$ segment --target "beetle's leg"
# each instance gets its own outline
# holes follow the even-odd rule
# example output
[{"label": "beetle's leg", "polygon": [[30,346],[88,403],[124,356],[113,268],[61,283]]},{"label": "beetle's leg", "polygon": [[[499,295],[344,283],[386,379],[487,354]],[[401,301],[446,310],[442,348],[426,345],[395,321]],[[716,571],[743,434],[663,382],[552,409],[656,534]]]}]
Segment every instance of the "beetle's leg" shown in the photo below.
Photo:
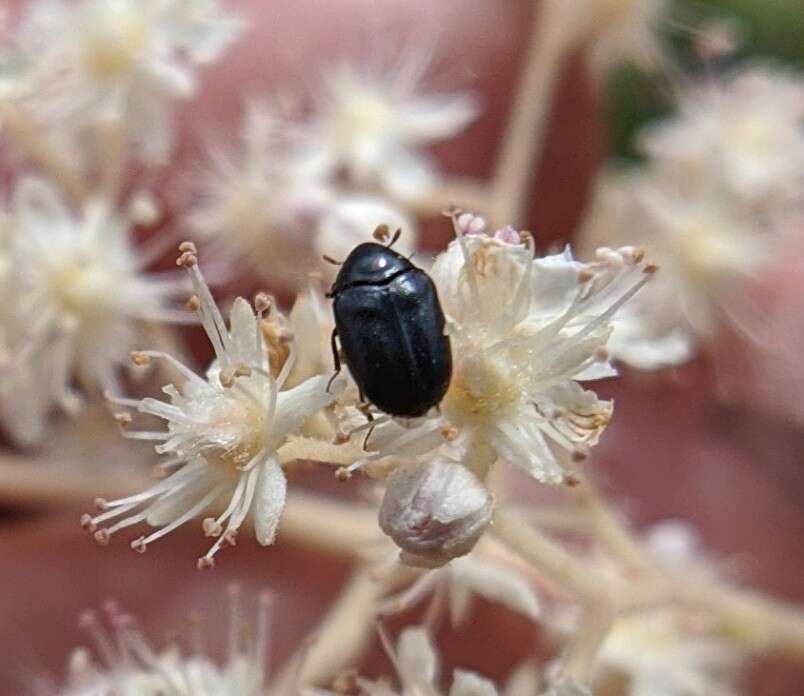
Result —
[{"label": "beetle's leg", "polygon": [[333,265],[339,266],[343,265],[343,261],[338,261],[329,256],[325,254],[325,255],[322,256],[323,260]]},{"label": "beetle's leg", "polygon": [[329,393],[331,386],[335,379],[341,371],[341,365],[337,342],[337,334],[338,336],[337,328],[332,330],[331,339],[331,345],[335,372],[327,383],[326,392]]},{"label": "beetle's leg", "polygon": [[369,439],[373,432],[376,427],[376,424],[372,424],[368,430],[366,435],[364,439],[362,447],[363,451],[368,451],[368,443]]},{"label": "beetle's leg", "polygon": [[360,407],[361,411],[367,419],[367,421],[371,424],[364,439],[362,447],[363,451],[368,451],[368,441],[376,426],[374,415],[370,412],[370,404],[366,403]]}]

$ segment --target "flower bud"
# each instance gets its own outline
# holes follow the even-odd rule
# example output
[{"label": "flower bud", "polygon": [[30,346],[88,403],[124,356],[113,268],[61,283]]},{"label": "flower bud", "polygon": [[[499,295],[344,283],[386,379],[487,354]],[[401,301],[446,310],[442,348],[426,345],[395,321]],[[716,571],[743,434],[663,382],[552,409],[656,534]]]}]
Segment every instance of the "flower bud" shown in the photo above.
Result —
[{"label": "flower bud", "polygon": [[493,497],[476,476],[462,464],[445,458],[439,458],[426,463],[397,469],[389,478],[386,492],[379,513],[380,526],[402,550],[402,560],[411,565],[434,567],[442,565],[454,558],[469,553],[491,520]]}]

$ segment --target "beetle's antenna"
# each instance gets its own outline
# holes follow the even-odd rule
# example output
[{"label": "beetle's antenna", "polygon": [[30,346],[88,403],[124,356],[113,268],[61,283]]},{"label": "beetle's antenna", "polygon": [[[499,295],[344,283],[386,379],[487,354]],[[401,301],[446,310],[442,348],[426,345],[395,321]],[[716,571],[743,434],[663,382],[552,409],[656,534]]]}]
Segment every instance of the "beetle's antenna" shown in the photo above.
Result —
[{"label": "beetle's antenna", "polygon": [[325,255],[322,256],[323,260],[333,265],[339,266],[343,265],[344,261],[338,261],[329,256],[325,254]]},{"label": "beetle's antenna", "polygon": [[388,248],[390,248],[397,242],[400,237],[402,232],[401,228],[398,228],[395,232],[391,240],[390,241],[387,245]]},{"label": "beetle's antenna", "polygon": [[387,224],[379,224],[374,230],[372,234],[373,238],[379,242],[384,243],[388,240],[390,234],[390,230]]}]

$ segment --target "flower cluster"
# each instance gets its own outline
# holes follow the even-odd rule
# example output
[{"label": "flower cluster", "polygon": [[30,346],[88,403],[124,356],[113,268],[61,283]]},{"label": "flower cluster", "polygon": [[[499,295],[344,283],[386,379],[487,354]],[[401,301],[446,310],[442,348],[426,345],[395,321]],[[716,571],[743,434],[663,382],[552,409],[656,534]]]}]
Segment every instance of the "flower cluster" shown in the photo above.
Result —
[{"label": "flower cluster", "polygon": [[453,214],[456,238],[430,269],[446,315],[453,356],[452,381],[437,413],[411,423],[379,424],[371,440],[372,455],[354,465],[352,469],[377,461],[394,461],[380,515],[382,527],[409,555],[409,560],[439,564],[468,551],[491,520],[492,500],[483,482],[498,458],[508,461],[544,484],[573,483],[574,477],[566,459],[582,460],[610,421],[613,405],[578,384],[615,375],[606,348],[615,314],[649,279],[655,270],[636,248],[600,249],[593,263],[576,262],[568,248],[556,255],[534,258],[533,237],[507,227],[489,234],[483,219],[464,212]]},{"label": "flower cluster", "polygon": [[[255,299],[256,312],[243,297],[234,300],[228,328],[199,270],[193,245],[185,242],[179,262],[188,270],[195,293],[191,300],[215,352],[215,360],[201,377],[167,353],[155,351],[134,352],[134,364],[146,365],[153,359],[165,361],[183,377],[183,385],[164,387],[169,402],[148,398],[139,400],[113,399],[117,404],[166,421],[168,430],[130,430],[133,417],[129,410],[116,414],[128,438],[159,442],[155,450],[166,457],[161,466],[167,476],[144,493],[113,501],[99,500],[100,514],[83,516],[82,525],[101,543],[107,543],[113,532],[143,522],[160,529],[135,540],[131,546],[143,553],[149,544],[224,500],[226,505],[219,515],[203,519],[204,534],[217,540],[199,561],[199,567],[210,567],[218,550],[225,544],[235,545],[238,530],[253,508],[256,539],[263,545],[273,544],[286,496],[286,481],[282,466],[289,463],[281,448],[308,418],[332,402],[342,384],[335,383],[327,390],[328,376],[315,376],[290,389],[282,389],[295,360],[291,336],[272,329],[270,309],[276,311],[270,298],[261,294]],[[110,527],[98,526],[116,519]],[[267,341],[277,341],[270,351]]]},{"label": "flower cluster", "polygon": [[[271,630],[269,613],[271,602],[269,595],[261,596],[255,624],[248,626],[241,614],[239,589],[233,587],[230,591],[229,643],[226,662],[220,664],[197,650],[192,655],[184,655],[176,645],[160,651],[153,648],[138,626],[135,617],[125,612],[114,602],[107,603],[101,614],[88,610],[81,618],[81,627],[87,631],[95,645],[94,650],[79,648],[71,654],[65,686],[56,688],[42,680],[33,693],[50,696],[57,692],[60,696],[129,696],[158,695],[167,696],[196,696],[203,694],[222,696],[260,696],[265,693],[267,649]],[[251,640],[245,641],[245,635],[252,635]]]},{"label": "flower cluster", "polygon": [[477,105],[468,94],[419,94],[425,65],[415,56],[387,73],[361,71],[345,63],[322,76],[321,87],[309,118],[263,101],[247,102],[239,145],[235,153],[214,152],[207,172],[196,178],[190,194],[195,204],[187,222],[192,233],[234,248],[241,258],[248,258],[257,272],[277,287],[296,289],[305,285],[311,272],[331,274],[331,269],[320,263],[322,256],[344,257],[356,243],[368,240],[372,230],[381,225],[403,230],[400,249],[408,253],[415,250],[418,232],[415,223],[402,206],[425,198],[438,183],[438,170],[423,150],[427,145],[457,135],[474,117]]},{"label": "flower cluster", "polygon": [[418,236],[416,225],[408,215],[379,195],[336,187],[331,167],[322,160],[320,144],[311,135],[310,131],[281,113],[279,107],[262,102],[249,102],[246,107],[239,147],[236,152],[214,150],[210,164],[191,184],[192,206],[187,216],[187,226],[194,235],[211,243],[211,252],[223,257],[232,256],[248,261],[257,273],[278,289],[296,289],[308,284],[310,273],[331,273],[332,266],[322,263],[323,256],[343,258],[356,244],[369,238],[370,232],[382,223],[403,231],[401,249],[412,253]]},{"label": "flower cluster", "polygon": [[186,321],[185,313],[170,306],[182,286],[172,274],[145,274],[142,267],[147,262],[131,243],[131,221],[113,209],[104,198],[92,198],[75,211],[45,179],[26,178],[16,183],[7,212],[3,213],[3,246],[0,251],[4,297],[0,318],[0,345],[2,349],[0,416],[7,431],[18,443],[29,445],[41,441],[46,431],[47,417],[55,406],[74,411],[81,399],[72,389],[75,380],[88,392],[118,392],[117,371],[139,339],[144,321]]},{"label": "flower cluster", "polygon": [[688,361],[699,343],[711,339],[722,318],[741,328],[752,322],[738,302],[740,289],[772,256],[775,242],[786,222],[801,212],[804,201],[804,85],[801,76],[765,66],[745,66],[730,74],[718,77],[681,95],[679,114],[645,131],[639,143],[648,162],[634,171],[607,171],[601,176],[584,232],[590,247],[622,240],[630,220],[639,219],[639,228],[628,233],[629,242],[642,244],[663,268],[661,279],[628,306],[615,326],[611,347],[614,356],[641,369],[655,369]]},{"label": "flower cluster", "polygon": [[[473,671],[455,669],[448,693],[439,690],[439,660],[426,629],[418,627],[403,630],[394,648],[387,635],[381,632],[385,649],[392,661],[396,670],[399,687],[395,689],[388,679],[368,680],[356,675],[347,681],[354,682],[342,685],[348,688],[354,687],[364,696],[417,696],[421,694],[453,696],[591,696],[589,691],[565,680],[542,689],[543,684],[535,670],[527,663],[515,671],[504,688],[499,690],[492,681]],[[317,689],[307,689],[304,696],[332,696],[336,693]]]},{"label": "flower cluster", "polygon": [[43,130],[53,129],[61,142],[72,142],[74,153],[80,153],[81,143],[95,145],[95,132],[109,125],[121,131],[143,161],[162,162],[168,156],[173,140],[171,108],[174,99],[191,97],[195,90],[195,67],[214,61],[242,31],[242,21],[225,13],[218,0],[83,0],[74,4],[59,0],[39,0],[31,3],[11,44],[5,48],[0,62],[10,66],[5,77],[11,86],[2,96],[15,101],[9,108],[20,106],[41,123]]}]

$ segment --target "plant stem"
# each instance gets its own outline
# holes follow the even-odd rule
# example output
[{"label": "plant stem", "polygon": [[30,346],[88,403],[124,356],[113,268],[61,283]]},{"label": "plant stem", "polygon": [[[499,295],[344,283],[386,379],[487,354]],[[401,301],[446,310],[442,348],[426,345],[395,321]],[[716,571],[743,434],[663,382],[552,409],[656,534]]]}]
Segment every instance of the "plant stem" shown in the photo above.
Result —
[{"label": "plant stem", "polygon": [[649,561],[636,538],[617,512],[603,499],[590,476],[584,476],[579,485],[572,489],[583,517],[587,518],[589,531],[629,570],[655,577],[659,574],[654,565]]},{"label": "plant stem", "polygon": [[529,40],[524,67],[493,175],[491,197],[493,208],[490,213],[492,226],[525,224],[526,202],[543,150],[547,126],[557,82],[568,50],[571,46],[571,34],[556,27],[554,22],[549,22],[550,12],[536,11]]},{"label": "plant stem", "polygon": [[590,683],[597,654],[612,624],[614,613],[613,603],[605,585],[590,574],[586,565],[576,559],[555,543],[530,527],[522,515],[498,509],[495,513],[491,530],[504,545],[530,563],[534,569],[538,573],[559,592],[570,594],[582,607],[581,623],[575,640],[564,656],[563,664],[565,673],[582,683]]},{"label": "plant stem", "polygon": [[369,565],[358,568],[319,625],[312,633],[312,642],[301,647],[302,654],[291,659],[269,686],[267,693],[271,696],[282,694],[298,693],[298,687],[304,685],[322,684],[333,678],[341,670],[357,661],[368,646],[372,635],[376,614],[376,605],[384,589],[374,578]]}]

